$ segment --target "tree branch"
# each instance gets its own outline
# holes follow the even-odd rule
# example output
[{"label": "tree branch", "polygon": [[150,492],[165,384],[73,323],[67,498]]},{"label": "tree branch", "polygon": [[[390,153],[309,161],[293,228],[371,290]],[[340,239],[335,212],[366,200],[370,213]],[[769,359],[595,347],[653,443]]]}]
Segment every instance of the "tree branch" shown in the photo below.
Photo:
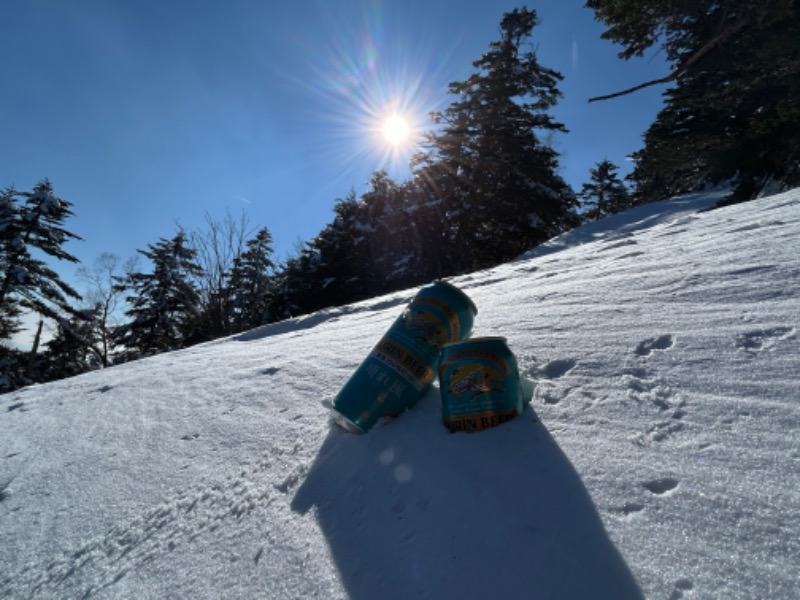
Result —
[{"label": "tree branch", "polygon": [[588,101],[589,103],[599,101],[615,98],[632,93],[644,88],[664,83],[667,83],[677,78],[680,72],[676,70],[671,74],[665,77],[643,83],[628,89],[606,95],[590,98]]},{"label": "tree branch", "polygon": [[750,20],[749,16],[744,16],[719,34],[710,40],[673,71],[670,75],[643,83],[628,89],[622,91],[607,95],[590,98],[588,102],[600,101],[614,98],[629,94],[644,88],[668,82],[675,80],[705,55],[717,46],[744,27]]}]

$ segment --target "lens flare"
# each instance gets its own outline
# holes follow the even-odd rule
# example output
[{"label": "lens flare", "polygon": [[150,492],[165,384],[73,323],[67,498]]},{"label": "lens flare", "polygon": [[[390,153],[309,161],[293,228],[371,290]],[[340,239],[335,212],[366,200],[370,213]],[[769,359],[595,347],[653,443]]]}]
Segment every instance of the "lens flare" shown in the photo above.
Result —
[{"label": "lens flare", "polygon": [[409,126],[406,120],[402,117],[394,114],[385,121],[382,132],[386,140],[391,144],[398,145],[406,141],[409,134]]},{"label": "lens flare", "polygon": [[[447,82],[453,79],[450,57],[460,41],[455,39],[451,48],[443,52],[425,41],[433,38],[423,24],[408,31],[400,30],[395,24],[396,15],[388,14],[386,4],[374,2],[363,3],[363,12],[356,18],[343,19],[334,3],[320,2],[318,18],[324,22],[324,34],[308,37],[296,33],[291,34],[299,53],[306,60],[311,73],[306,70],[302,79],[293,71],[280,72],[298,91],[298,104],[283,126],[295,126],[302,143],[315,144],[317,152],[330,165],[335,165],[335,174],[327,186],[342,189],[356,185],[360,190],[367,185],[366,171],[384,170],[398,182],[411,177],[410,160],[420,149],[424,133],[433,126],[428,117],[432,111],[440,110],[447,101]],[[320,112],[318,98],[324,101],[325,110]]]}]

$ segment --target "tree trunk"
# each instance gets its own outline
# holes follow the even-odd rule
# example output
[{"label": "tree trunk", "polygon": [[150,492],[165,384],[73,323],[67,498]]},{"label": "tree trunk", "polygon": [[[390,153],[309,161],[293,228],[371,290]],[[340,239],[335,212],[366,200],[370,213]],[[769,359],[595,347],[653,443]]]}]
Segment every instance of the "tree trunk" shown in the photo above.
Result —
[{"label": "tree trunk", "polygon": [[29,356],[26,368],[26,376],[32,379],[34,375],[35,365],[38,349],[40,343],[43,326],[43,319],[40,319],[34,339],[33,345]]}]

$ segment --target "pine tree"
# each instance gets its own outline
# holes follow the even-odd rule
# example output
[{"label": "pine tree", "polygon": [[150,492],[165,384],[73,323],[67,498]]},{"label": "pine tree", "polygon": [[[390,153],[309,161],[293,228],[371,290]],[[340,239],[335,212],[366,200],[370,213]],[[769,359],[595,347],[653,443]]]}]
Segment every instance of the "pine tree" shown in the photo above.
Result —
[{"label": "pine tree", "polygon": [[598,220],[602,217],[622,211],[629,207],[630,203],[629,195],[623,183],[616,174],[619,168],[607,159],[604,160],[596,164],[596,167],[590,170],[590,182],[583,184],[579,197],[583,200],[584,215],[587,220]]},{"label": "pine tree", "polygon": [[272,245],[273,240],[269,230],[265,227],[258,231],[255,237],[246,243],[246,250],[234,259],[229,279],[229,319],[233,331],[238,332],[248,330],[266,323],[269,317],[269,308],[273,298],[275,265],[272,259],[273,250]]},{"label": "pine tree", "polygon": [[720,2],[709,0],[690,0],[664,3],[659,0],[589,0],[586,4],[608,28],[602,36],[623,45],[622,58],[642,55],[650,47],[660,45],[673,68],[669,76],[632,88],[659,83],[673,84],[665,93],[666,105],[646,134],[644,148],[633,156],[638,163],[631,177],[636,184],[636,195],[640,201],[656,200],[712,182],[735,180],[734,200],[752,198],[768,183],[778,181],[783,188],[800,184],[800,11],[795,0]]},{"label": "pine tree", "polygon": [[117,330],[115,337],[118,345],[124,347],[128,357],[142,356],[181,348],[193,343],[199,310],[200,297],[192,280],[200,275],[200,267],[194,262],[196,251],[187,245],[186,235],[181,231],[170,240],[162,238],[155,244],[148,245],[148,250],[137,250],[152,263],[153,269],[150,273],[134,272],[119,280],[118,288],[127,292],[126,300],[129,306],[125,313],[131,320]]},{"label": "pine tree", "polygon": [[45,345],[47,349],[43,358],[42,379],[46,381],[51,381],[77,375],[103,366],[101,358],[94,350],[93,338],[95,333],[94,321],[99,317],[95,310],[83,310],[67,318],[62,318],[57,321],[58,326],[55,334]]},{"label": "pine tree", "polygon": [[[22,241],[19,235],[18,210],[16,198],[16,192],[12,187],[0,192],[0,242],[2,246],[0,250],[0,274],[5,282],[10,279],[12,264],[20,260],[22,252]],[[0,340],[10,339],[19,329],[19,319],[22,312],[19,305],[19,300],[10,294],[14,280],[8,282],[8,290],[0,302]],[[11,357],[7,357],[6,362],[10,365]]]},{"label": "pine tree", "polygon": [[[376,286],[371,276],[371,267],[376,260],[374,238],[376,227],[371,219],[369,207],[352,192],[346,198],[337,200],[334,210],[335,218],[312,240],[303,249],[296,264],[303,272],[299,277],[295,275],[295,306],[302,307],[303,313],[329,306],[339,306],[374,295]],[[311,293],[305,291],[310,287]]]},{"label": "pine tree", "polygon": [[308,313],[333,304],[325,300],[325,280],[319,277],[319,254],[309,243],[303,243],[297,250],[295,255],[290,257],[279,267],[275,276],[274,294],[269,309],[269,321],[274,322]]},{"label": "pine tree", "polygon": [[445,204],[446,228],[452,250],[448,253],[462,270],[471,270],[507,260],[577,223],[575,195],[558,173],[558,154],[538,137],[541,133],[567,132],[548,112],[562,96],[557,86],[563,75],[540,65],[534,52],[525,48],[538,21],[537,12],[523,8],[505,14],[501,22],[501,39],[491,44],[488,52],[473,64],[478,70],[464,81],[451,83],[449,90],[459,98],[446,109],[433,115],[441,130],[427,135],[428,153],[414,157],[416,175],[433,187]]},{"label": "pine tree", "polygon": [[27,376],[25,367],[26,359],[23,353],[18,350],[0,344],[0,393],[6,393],[20,388],[26,385],[29,385],[34,382]]},{"label": "pine tree", "polygon": [[359,221],[362,225],[361,234],[365,248],[365,260],[360,266],[359,275],[365,282],[364,296],[373,296],[417,283],[413,276],[413,268],[419,249],[415,247],[415,238],[413,221],[418,207],[414,205],[407,186],[401,186],[391,179],[385,171],[377,171],[371,178],[370,189],[361,196],[359,207]]},{"label": "pine tree", "polygon": [[[66,251],[63,247],[67,241],[82,239],[64,228],[64,221],[73,214],[70,209],[72,204],[54,195],[51,183],[45,179],[34,187],[31,192],[18,192],[11,187],[0,193],[0,334],[5,340],[19,330],[18,318],[26,309],[47,317],[57,319],[62,312],[69,314],[73,312],[69,299],[80,299],[80,295],[41,259],[45,257],[76,263],[78,259]],[[37,252],[42,258],[36,257]]]}]

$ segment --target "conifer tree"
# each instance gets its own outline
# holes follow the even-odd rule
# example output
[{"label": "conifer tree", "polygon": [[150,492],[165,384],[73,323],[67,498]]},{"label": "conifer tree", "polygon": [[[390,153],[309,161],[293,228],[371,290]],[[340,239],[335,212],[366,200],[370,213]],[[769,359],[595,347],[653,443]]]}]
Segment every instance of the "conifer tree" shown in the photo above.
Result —
[{"label": "conifer tree", "polygon": [[319,253],[308,243],[304,243],[297,248],[295,254],[284,261],[277,271],[275,277],[274,293],[269,308],[269,322],[278,321],[314,311],[333,304],[322,297],[325,292],[325,280],[319,277]]},{"label": "conifer tree", "polygon": [[360,266],[359,275],[365,282],[364,296],[372,296],[403,287],[407,284],[414,284],[411,272],[419,250],[414,247],[413,216],[417,209],[412,203],[407,186],[401,186],[391,179],[385,171],[381,170],[373,174],[370,183],[370,189],[361,196],[359,207],[360,236],[363,237],[364,261]]},{"label": "conifer tree", "polygon": [[47,349],[43,358],[42,377],[46,382],[73,376],[99,368],[103,365],[101,358],[96,352],[93,341],[96,333],[94,322],[99,316],[96,310],[83,310],[65,318],[58,319],[56,333],[45,345]]},{"label": "conifer tree", "polygon": [[733,199],[746,199],[755,196],[768,182],[778,182],[782,188],[800,184],[800,12],[796,0],[740,1],[689,0],[682,2],[663,2],[659,0],[588,0],[586,4],[608,28],[602,36],[623,45],[622,58],[640,56],[652,46],[660,46],[673,66],[670,75],[604,98],[608,98],[659,82],[673,84],[665,93],[666,105],[646,134],[644,148],[633,156],[638,163],[631,177],[636,184],[636,195],[641,202],[659,199],[706,184],[731,179],[736,183]]},{"label": "conifer tree", "polygon": [[418,176],[434,187],[445,204],[446,224],[453,250],[448,256],[463,270],[470,270],[507,260],[577,223],[575,194],[558,173],[558,154],[540,139],[539,135],[567,130],[548,113],[562,95],[557,86],[563,75],[541,65],[528,45],[538,18],[535,11],[522,8],[505,14],[500,24],[501,36],[484,56],[472,63],[478,70],[464,81],[451,83],[449,89],[458,99],[444,111],[433,114],[434,121],[442,129],[427,136],[428,152],[415,157],[414,164]]},{"label": "conifer tree", "polygon": [[238,332],[248,330],[266,323],[269,317],[269,308],[273,298],[275,265],[272,259],[273,248],[271,232],[264,226],[251,240],[247,241],[245,251],[235,258],[228,282],[229,292],[229,318],[233,331]]},{"label": "conifer tree", "polygon": [[69,299],[80,299],[80,295],[42,260],[46,257],[75,263],[79,260],[62,247],[70,240],[80,240],[78,236],[65,229],[64,223],[71,214],[71,204],[55,195],[51,183],[46,179],[36,185],[31,192],[19,192],[11,187],[0,193],[0,334],[5,340],[19,330],[18,318],[26,309],[47,317],[56,319],[62,312],[73,313]]},{"label": "conifer tree", "polygon": [[[12,267],[12,261],[17,261],[22,249],[21,239],[19,235],[18,211],[16,193],[12,187],[0,192],[0,242],[2,246],[0,250],[0,274],[5,282],[9,280]],[[0,340],[10,339],[19,329],[19,318],[22,312],[19,306],[19,301],[10,294],[14,282],[12,278],[8,283],[8,289],[0,302]],[[7,363],[12,358],[6,358]]]},{"label": "conifer tree", "polygon": [[18,350],[0,344],[0,393],[6,393],[30,384],[34,382],[27,376],[25,365],[26,361],[23,353]]},{"label": "conifer tree", "polygon": [[605,216],[616,213],[628,208],[630,200],[627,190],[617,174],[619,167],[611,163],[607,158],[590,170],[590,182],[583,184],[579,197],[583,200],[583,206],[586,220],[598,220]]},{"label": "conifer tree", "polygon": [[[376,287],[371,278],[371,268],[376,258],[373,254],[376,228],[370,217],[369,208],[351,192],[346,198],[337,200],[334,210],[335,218],[312,240],[303,249],[296,264],[303,272],[295,283],[295,300],[293,304],[306,312],[329,306],[338,306],[368,297],[375,292]],[[310,287],[311,293],[305,291]]]},{"label": "conifer tree", "polygon": [[125,313],[131,320],[119,328],[115,336],[118,345],[124,347],[126,356],[130,358],[177,349],[193,343],[199,309],[200,297],[193,282],[200,274],[200,268],[195,262],[196,251],[188,246],[185,233],[180,232],[169,240],[162,238],[155,244],[148,245],[148,250],[137,250],[152,263],[152,273],[134,272],[118,280],[118,288],[127,292],[126,300],[129,306]]}]

